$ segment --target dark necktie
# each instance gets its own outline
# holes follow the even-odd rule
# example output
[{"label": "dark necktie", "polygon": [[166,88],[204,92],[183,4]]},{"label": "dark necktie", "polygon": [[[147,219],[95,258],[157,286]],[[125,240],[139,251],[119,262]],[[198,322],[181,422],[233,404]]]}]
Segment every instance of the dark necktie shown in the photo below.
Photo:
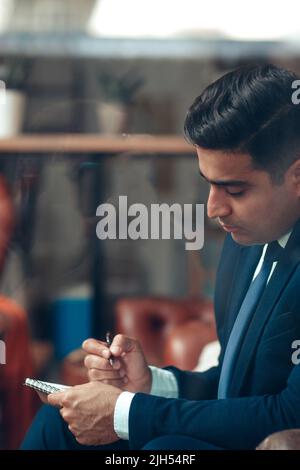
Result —
[{"label": "dark necktie", "polygon": [[231,380],[233,370],[238,353],[247,328],[249,324],[264,290],[272,268],[273,262],[277,261],[281,252],[283,250],[276,240],[268,245],[261,268],[261,269],[256,277],[251,283],[239,311],[232,329],[226,348],[220,376],[218,391],[218,398],[227,398],[229,385]]}]

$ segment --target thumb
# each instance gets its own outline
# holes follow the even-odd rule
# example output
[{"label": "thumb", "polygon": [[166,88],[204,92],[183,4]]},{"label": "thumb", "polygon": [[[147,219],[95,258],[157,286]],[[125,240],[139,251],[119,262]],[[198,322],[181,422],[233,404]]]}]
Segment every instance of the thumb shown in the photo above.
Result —
[{"label": "thumb", "polygon": [[110,345],[110,350],[113,355],[117,357],[119,356],[123,356],[127,353],[135,351],[140,350],[139,343],[135,340],[124,335],[120,334],[119,334],[114,337],[111,347]]},{"label": "thumb", "polygon": [[56,392],[48,395],[48,404],[55,407],[59,408],[63,407],[63,406],[62,402],[65,395],[65,392]]}]

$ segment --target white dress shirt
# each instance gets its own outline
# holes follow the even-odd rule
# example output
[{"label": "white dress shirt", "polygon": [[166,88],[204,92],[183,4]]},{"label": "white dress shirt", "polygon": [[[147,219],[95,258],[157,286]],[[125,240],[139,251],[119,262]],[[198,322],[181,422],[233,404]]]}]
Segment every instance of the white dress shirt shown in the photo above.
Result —
[{"label": "white dress shirt", "polygon": [[[177,381],[173,373],[169,371],[152,366],[150,366],[152,377],[152,385],[150,394],[167,398],[178,398],[178,386]],[[116,403],[114,414],[114,429],[119,438],[125,440],[129,440],[129,413],[132,400],[135,394],[134,393],[125,391],[120,394]],[[262,254],[257,266],[252,280],[254,280],[260,271],[262,265],[265,252],[267,248],[268,244],[265,244]],[[284,249],[291,233],[291,231],[279,239],[278,242]],[[270,279],[276,266],[277,262],[274,262],[267,283]]]}]

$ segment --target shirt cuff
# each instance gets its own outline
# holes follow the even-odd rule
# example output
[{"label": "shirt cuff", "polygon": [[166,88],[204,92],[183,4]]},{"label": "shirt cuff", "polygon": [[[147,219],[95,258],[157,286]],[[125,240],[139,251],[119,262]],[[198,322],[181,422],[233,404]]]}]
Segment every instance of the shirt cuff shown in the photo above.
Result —
[{"label": "shirt cuff", "polygon": [[152,374],[152,385],[151,389],[150,394],[166,398],[178,398],[179,395],[178,384],[174,374],[170,371],[159,368],[153,366],[149,366]]},{"label": "shirt cuff", "polygon": [[119,396],[116,403],[114,413],[114,429],[119,438],[125,440],[129,440],[129,413],[131,402],[135,394],[130,392],[124,391]]},{"label": "shirt cuff", "polygon": [[[152,395],[160,396],[166,398],[178,398],[179,393],[177,381],[173,373],[169,371],[152,366],[149,366],[152,374],[152,385],[150,393]],[[119,396],[116,403],[114,413],[114,428],[115,432],[120,439],[129,440],[129,413],[132,400],[135,394],[124,390]]]}]

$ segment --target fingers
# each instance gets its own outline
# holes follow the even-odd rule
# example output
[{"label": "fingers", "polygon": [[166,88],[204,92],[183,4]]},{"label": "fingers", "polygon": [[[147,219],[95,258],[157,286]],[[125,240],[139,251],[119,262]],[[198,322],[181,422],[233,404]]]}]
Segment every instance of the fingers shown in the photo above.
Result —
[{"label": "fingers", "polygon": [[[109,349],[106,343],[95,339],[88,339],[83,342],[82,346],[85,351],[90,355],[97,356],[101,357],[107,360],[113,356],[113,366],[116,370],[119,366],[118,361],[116,361],[116,358],[120,357],[120,358],[124,357],[127,353],[141,351],[140,345],[137,341],[122,334],[117,334],[114,338]],[[101,366],[97,366],[96,368],[106,369],[109,366],[102,363]],[[112,368],[112,363],[110,365]]]},{"label": "fingers", "polygon": [[113,365],[105,358],[92,354],[90,354],[85,357],[84,361],[84,365],[89,369],[95,368],[100,370],[112,372],[114,370],[116,370],[120,369],[121,365],[118,359],[113,360]]},{"label": "fingers", "polygon": [[125,372],[124,368],[122,368],[119,360],[115,359],[112,366],[108,360],[98,356],[89,354],[85,358],[84,363],[88,370],[89,381],[100,381],[103,383],[107,383],[120,388],[124,387],[125,383],[127,383],[127,378],[124,383]]},{"label": "fingers", "polygon": [[125,374],[124,370],[118,371],[104,371],[94,368],[90,368],[92,369],[88,369],[87,373],[90,380],[91,381],[99,380],[104,381],[109,381],[109,382],[122,379],[125,375]]},{"label": "fingers", "polygon": [[70,431],[74,436],[75,438],[78,434],[77,428],[75,428],[72,424],[71,426],[69,423],[68,428]]},{"label": "fingers", "polygon": [[106,342],[101,341],[92,338],[85,340],[82,344],[82,348],[89,354],[101,355],[101,357],[104,350],[110,351],[109,350]]},{"label": "fingers", "polygon": [[90,379],[90,374],[89,373],[89,378],[90,382],[100,382],[103,384],[107,384],[117,388],[123,390],[128,381],[127,377],[124,377],[124,379],[117,379],[111,380],[113,379],[106,380],[108,379],[97,378],[97,375],[93,376]]},{"label": "fingers", "polygon": [[123,387],[128,381],[124,370],[122,370],[114,375],[105,375],[105,372],[102,371],[97,369],[89,369],[88,372],[88,376],[90,381],[99,381],[112,385],[116,387]]},{"label": "fingers", "polygon": [[60,408],[64,406],[65,406],[65,398],[66,392],[56,392],[48,395],[48,404],[55,407]]},{"label": "fingers", "polygon": [[[87,339],[82,343],[82,347],[84,351],[91,355],[99,356],[105,358],[107,362],[112,356],[112,354],[106,342],[99,341],[95,339]],[[112,363],[110,360],[110,367],[112,367]]]},{"label": "fingers", "polygon": [[111,353],[116,357],[122,357],[126,355],[126,353],[127,353],[140,350],[140,348],[139,343],[135,340],[124,335],[119,334],[114,337],[112,344],[110,348]]}]

